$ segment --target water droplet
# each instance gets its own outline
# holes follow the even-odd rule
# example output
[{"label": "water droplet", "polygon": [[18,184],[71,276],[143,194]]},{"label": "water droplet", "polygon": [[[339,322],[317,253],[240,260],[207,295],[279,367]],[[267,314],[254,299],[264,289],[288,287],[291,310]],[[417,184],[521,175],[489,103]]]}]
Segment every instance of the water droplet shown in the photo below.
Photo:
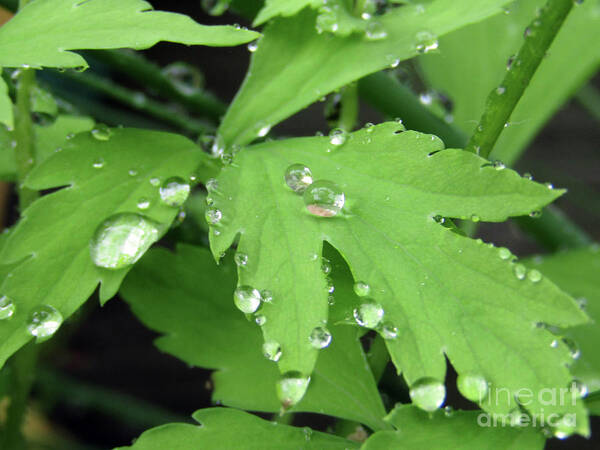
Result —
[{"label": "water droplet", "polygon": [[360,297],[364,297],[369,295],[370,291],[370,287],[367,283],[360,281],[359,281],[354,284],[353,288],[356,295]]},{"label": "water droplet", "polygon": [[271,291],[269,290],[262,290],[261,293],[261,300],[266,303],[271,303],[273,300],[273,296]]},{"label": "water droplet", "polygon": [[576,428],[576,413],[569,413],[562,416],[557,420],[555,422],[553,430],[554,437],[561,439],[565,439],[570,436],[575,432]]},{"label": "water droplet", "polygon": [[235,262],[238,267],[243,267],[247,265],[248,259],[248,255],[244,253],[240,252],[236,252],[234,259]]},{"label": "water droplet", "polygon": [[181,178],[177,177],[173,177],[166,180],[159,189],[160,198],[166,205],[178,207],[184,204],[190,194],[190,185]]},{"label": "water droplet", "polygon": [[211,193],[217,191],[218,189],[218,181],[214,178],[210,178],[205,184],[207,192]]},{"label": "water droplet", "polygon": [[354,318],[358,325],[368,328],[374,328],[382,321],[384,314],[384,310],[382,306],[371,299],[367,298],[365,302],[360,305],[359,307],[354,309],[353,312]]},{"label": "water droplet", "polygon": [[137,176],[138,175],[138,171],[134,169],[130,169],[128,172],[129,175],[133,177]]},{"label": "water droplet", "polygon": [[533,177],[531,173],[526,172],[526,173],[523,174],[523,178],[527,179],[528,180],[533,180]]},{"label": "water droplet", "polygon": [[287,185],[289,187],[296,193],[303,193],[306,189],[309,186],[313,183],[313,179],[311,170],[307,167],[302,164],[293,164],[288,167],[285,172],[284,178]]},{"label": "water droplet", "polygon": [[269,125],[263,125],[261,126],[260,126],[257,133],[258,137],[263,137],[267,135],[271,129],[271,126]]},{"label": "water droplet", "polygon": [[279,343],[271,340],[272,341],[267,341],[263,343],[262,349],[263,351],[263,355],[268,359],[272,361],[276,362],[281,358],[282,352],[281,347]]},{"label": "water droplet", "polygon": [[102,141],[107,141],[111,138],[112,132],[109,127],[103,124],[97,124],[95,128],[90,131],[91,135],[96,139]]},{"label": "water droplet", "polygon": [[558,340],[555,339],[551,341],[550,346],[550,347],[555,348],[559,347],[558,346]]},{"label": "water droplet", "polygon": [[460,374],[457,379],[457,386],[460,393],[469,400],[474,402],[481,403],[487,394],[488,392],[488,384],[485,378],[480,375],[466,373],[468,374]]},{"label": "water droplet", "polygon": [[532,218],[537,218],[541,217],[542,213],[541,211],[538,210],[530,212],[529,216]]},{"label": "water droplet", "polygon": [[210,208],[206,210],[206,212],[205,217],[208,224],[213,225],[218,225],[220,222],[222,218],[222,212],[219,210],[214,208]]},{"label": "water droplet", "polygon": [[97,158],[93,163],[93,167],[97,169],[103,168],[105,163],[104,162],[103,158]]},{"label": "water droplet", "polygon": [[345,130],[338,128],[334,128],[329,134],[331,144],[336,146],[340,146],[344,144],[347,140],[348,134]]},{"label": "water droplet", "polygon": [[546,184],[545,182],[545,185],[547,188],[552,190],[553,188],[554,190],[554,187],[552,183],[547,182]]},{"label": "water droplet", "polygon": [[432,104],[433,102],[433,97],[431,93],[429,92],[424,92],[419,95],[419,100],[421,104],[428,106]]},{"label": "water droplet", "polygon": [[0,297],[0,320],[8,319],[14,315],[15,309],[15,305],[13,301],[10,297],[4,295]]},{"label": "water droplet", "polygon": [[574,379],[576,380],[573,380],[570,386],[570,390],[579,398],[585,398],[589,394],[589,390],[586,384],[584,383],[580,380]]},{"label": "water droplet", "polygon": [[498,254],[501,260],[507,260],[511,258],[512,256],[512,254],[510,250],[504,247],[502,247],[498,249]]},{"label": "water droplet", "polygon": [[159,186],[160,182],[160,179],[157,177],[153,177],[152,179],[151,177],[149,181],[151,185],[155,187]]},{"label": "water droplet", "polygon": [[385,322],[381,325],[381,329],[379,331],[381,335],[384,339],[389,340],[396,339],[398,335],[398,329],[390,322]]},{"label": "water droplet", "polygon": [[410,387],[409,393],[412,403],[421,409],[429,412],[433,412],[441,406],[445,400],[446,390],[443,383],[433,378],[426,377],[418,380]]},{"label": "water droplet", "polygon": [[261,314],[257,314],[255,318],[255,323],[259,326],[263,326],[267,321],[267,317]]},{"label": "water droplet", "polygon": [[332,270],[332,266],[330,262],[327,258],[322,258],[322,264],[321,268],[323,273],[326,275],[330,274]]},{"label": "water droplet", "polygon": [[253,313],[257,311],[261,303],[261,295],[259,291],[251,286],[244,285],[236,288],[234,295],[234,302],[237,308],[243,312],[248,314]]},{"label": "water droplet", "polygon": [[162,69],[162,73],[166,76],[177,91],[186,96],[191,96],[200,92],[204,83],[203,75],[197,68],[184,62],[175,62]]},{"label": "water droplet", "polygon": [[433,221],[439,224],[444,224],[445,222],[445,218],[443,216],[439,215],[436,215],[432,217]]},{"label": "water droplet", "polygon": [[250,42],[247,46],[248,51],[252,53],[256,51],[258,48],[258,40],[253,40],[255,41]]},{"label": "water droplet", "polygon": [[372,133],[374,129],[375,125],[373,123],[369,122],[367,122],[364,126],[366,132],[368,133]]},{"label": "water droplet", "polygon": [[326,328],[322,327],[315,327],[312,331],[309,337],[310,344],[317,349],[322,349],[327,347],[331,344],[332,337],[331,333]]},{"label": "water droplet", "polygon": [[454,414],[454,409],[450,406],[449,405],[444,407],[444,415],[447,417],[452,417]]},{"label": "water droplet", "polygon": [[90,243],[90,254],[95,265],[109,269],[120,269],[135,263],[159,237],[159,228],[157,223],[143,216],[133,213],[118,213],[107,219],[98,226]]},{"label": "water droplet", "polygon": [[298,403],[302,399],[306,392],[310,382],[310,377],[307,377],[297,371],[289,371],[282,375],[282,376],[278,382],[276,388],[278,397],[284,409],[286,409]]},{"label": "water droplet", "polygon": [[527,276],[530,281],[535,283],[539,282],[542,278],[542,273],[535,269],[533,269],[528,272]]},{"label": "water droplet", "polygon": [[367,39],[372,41],[384,39],[387,37],[387,32],[381,22],[371,20],[367,25],[365,29],[365,35]]},{"label": "water droplet", "polygon": [[480,221],[480,217],[477,215],[473,214],[471,217],[471,221],[475,222],[479,222]]},{"label": "water droplet", "polygon": [[562,340],[564,344],[568,347],[570,354],[571,358],[575,360],[579,358],[581,356],[581,352],[576,342],[569,338],[563,338]]},{"label": "water droplet", "polygon": [[502,86],[498,86],[496,90],[496,92],[498,95],[502,95],[505,94],[506,90],[506,87]]},{"label": "water droplet", "polygon": [[308,211],[315,216],[324,217],[332,217],[338,214],[344,205],[345,201],[345,195],[335,183],[327,180],[320,180],[313,183],[305,190],[303,198]]},{"label": "water droplet", "polygon": [[521,280],[525,279],[527,270],[525,266],[519,263],[520,264],[515,264],[514,268],[513,269],[514,273],[517,278],[517,279]]},{"label": "water droplet", "polygon": [[437,37],[428,31],[422,31],[416,34],[416,49],[417,53],[424,54],[434,50],[438,49],[439,43]]},{"label": "water droplet", "polygon": [[43,305],[38,307],[37,307],[32,311],[27,328],[29,333],[36,338],[36,342],[42,342],[50,338],[58,329],[62,325],[63,318],[60,312],[51,306],[47,305]]},{"label": "water droplet", "polygon": [[147,198],[143,197],[139,199],[137,203],[137,208],[141,210],[145,210],[149,208],[150,206],[150,202]]}]

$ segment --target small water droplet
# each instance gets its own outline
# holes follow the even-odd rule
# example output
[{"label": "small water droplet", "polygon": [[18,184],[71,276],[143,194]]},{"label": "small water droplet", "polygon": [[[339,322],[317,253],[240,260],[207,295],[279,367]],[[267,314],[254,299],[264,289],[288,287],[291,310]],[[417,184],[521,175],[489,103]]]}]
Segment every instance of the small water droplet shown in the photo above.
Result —
[{"label": "small water droplet", "polygon": [[278,397],[284,409],[286,409],[297,404],[302,399],[306,392],[310,382],[310,378],[297,371],[289,371],[282,375],[282,376],[278,382],[276,388]]},{"label": "small water droplet", "polygon": [[533,177],[531,173],[526,172],[526,173],[523,174],[523,178],[527,179],[528,180],[533,180]]},{"label": "small water droplet", "polygon": [[305,190],[303,198],[307,209],[313,215],[321,217],[332,217],[338,214],[344,206],[345,200],[345,195],[335,183],[327,180],[320,180],[313,183]]},{"label": "small water droplet", "polygon": [[452,417],[454,414],[454,409],[450,406],[449,405],[444,407],[444,415],[447,417]]},{"label": "small water droplet", "polygon": [[36,342],[42,342],[50,338],[58,329],[62,325],[63,318],[60,312],[51,306],[47,305],[44,305],[37,307],[32,311],[27,328],[28,331],[32,336],[36,338]]},{"label": "small water droplet", "polygon": [[575,341],[574,341],[570,338],[563,338],[562,340],[564,344],[568,347],[570,354],[571,358],[575,360],[579,358],[581,354],[581,352],[578,346]]},{"label": "small water droplet", "polygon": [[380,330],[379,331],[381,335],[384,339],[389,340],[396,339],[398,335],[398,329],[390,322],[384,322],[381,326]]},{"label": "small water droplet", "polygon": [[535,283],[539,282],[542,278],[542,273],[535,269],[533,269],[528,272],[527,277],[530,281]]},{"label": "small water droplet", "polygon": [[141,210],[145,210],[149,208],[150,206],[150,202],[147,198],[143,197],[139,199],[137,203],[137,208]]},{"label": "small water droplet", "polygon": [[331,344],[332,337],[331,333],[324,327],[315,327],[312,331],[309,337],[310,344],[317,349],[322,349],[327,347]]},{"label": "small water droplet", "polygon": [[259,291],[251,286],[244,285],[236,288],[234,295],[234,302],[237,308],[243,312],[248,314],[253,313],[257,311],[261,303],[261,295]]},{"label": "small water droplet", "polygon": [[330,139],[330,143],[335,146],[339,146],[343,145],[346,141],[348,136],[348,133],[344,130],[340,128],[334,128],[329,134]]},{"label": "small water droplet", "polygon": [[214,178],[210,178],[206,183],[206,188],[207,192],[211,193],[217,191],[218,189],[218,181]]},{"label": "small water droplet", "polygon": [[384,314],[384,310],[382,306],[370,298],[366,298],[364,303],[362,303],[359,307],[354,309],[353,312],[354,318],[358,325],[368,328],[375,328],[382,321]]},{"label": "small water droplet", "polygon": [[91,135],[96,139],[102,141],[107,141],[111,138],[112,132],[109,127],[103,124],[97,124],[95,128],[90,131]]},{"label": "small water droplet", "polygon": [[244,267],[247,265],[248,259],[248,255],[244,253],[240,252],[236,252],[234,259],[235,262],[238,267]]},{"label": "small water droplet", "polygon": [[222,218],[222,212],[219,210],[214,208],[210,208],[206,210],[206,212],[205,217],[208,224],[213,225],[218,225],[220,222]]},{"label": "small water droplet", "polygon": [[354,284],[353,288],[356,295],[360,297],[364,297],[369,295],[370,291],[370,287],[367,283],[360,281],[359,281]]},{"label": "small water droplet", "polygon": [[263,355],[268,359],[275,362],[279,361],[280,357],[281,357],[282,353],[281,347],[279,343],[271,340],[272,341],[267,341],[263,343],[262,349],[263,351]]},{"label": "small water droplet", "polygon": [[266,316],[265,316],[261,314],[257,314],[255,318],[255,322],[258,326],[262,326],[265,324],[267,320]]},{"label": "small water droplet", "polygon": [[120,269],[135,263],[159,237],[159,228],[157,223],[143,216],[133,213],[118,213],[107,219],[98,226],[90,243],[90,254],[95,265],[109,269]]},{"label": "small water droplet", "polygon": [[434,50],[438,49],[439,45],[438,39],[435,35],[428,31],[421,31],[416,34],[416,49],[417,53],[424,54]]},{"label": "small water droplet", "polygon": [[105,163],[103,158],[97,158],[93,163],[93,167],[97,169],[103,168]]},{"label": "small water droplet", "polygon": [[151,177],[149,181],[152,186],[157,187],[160,185],[160,179],[157,177],[153,177],[152,179]]},{"label": "small water droplet", "polygon": [[247,46],[248,51],[252,53],[256,51],[258,48],[258,40],[253,40],[255,41],[250,42]]},{"label": "small water droplet", "polygon": [[552,183],[547,182],[546,184],[545,182],[545,185],[547,188],[552,190],[553,188],[554,190],[554,187]]},{"label": "small water droplet", "polygon": [[480,217],[477,215],[473,214],[472,216],[471,214],[471,221],[475,222],[479,222],[480,221]]},{"label": "small water droplet", "polygon": [[576,429],[576,413],[569,413],[560,417],[553,425],[553,434],[555,438],[561,439],[565,439],[575,433]]},{"label": "small water droplet", "polygon": [[439,408],[444,402],[446,394],[446,390],[443,383],[433,378],[426,377],[418,380],[410,387],[409,393],[412,403],[421,409],[430,412],[432,412]]},{"label": "small water droplet", "polygon": [[8,319],[14,315],[15,311],[15,305],[13,301],[10,297],[4,295],[0,297],[0,320]]},{"label": "small water droplet", "polygon": [[521,280],[525,279],[527,271],[526,267],[522,264],[519,263],[514,265],[513,271],[517,279]]},{"label": "small water droplet", "polygon": [[372,20],[367,25],[365,29],[365,35],[367,39],[372,41],[385,39],[387,36],[387,32],[384,27],[382,23],[378,21]]},{"label": "small water droplet", "polygon": [[512,257],[512,253],[511,252],[508,248],[502,247],[498,249],[498,254],[501,260],[507,260],[511,258]]},{"label": "small water droplet", "polygon": [[137,176],[138,175],[138,171],[134,169],[130,169],[128,172],[129,175],[133,177]]},{"label": "small water droplet", "polygon": [[532,218],[537,218],[541,217],[542,213],[541,211],[537,210],[529,213],[529,216]]},{"label": "small water droplet", "polygon": [[462,395],[469,400],[474,402],[481,403],[484,399],[488,392],[488,384],[486,380],[482,375],[468,373],[466,374],[460,374],[457,379],[457,388]]},{"label": "small water droplet", "polygon": [[496,90],[496,92],[498,95],[502,95],[505,94],[506,90],[506,87],[502,86],[498,86]]},{"label": "small water droplet", "polygon": [[271,129],[271,126],[267,124],[268,125],[261,125],[259,128],[257,133],[258,137],[263,137],[267,135]]},{"label": "small water droplet", "polygon": [[271,291],[269,290],[262,290],[261,293],[261,300],[265,303],[271,303],[273,300],[273,296]]},{"label": "small water droplet", "polygon": [[332,270],[332,266],[330,261],[326,258],[322,258],[322,263],[321,268],[323,273],[326,275],[330,274]]},{"label": "small water droplet", "polygon": [[303,193],[306,189],[309,186],[313,183],[313,179],[311,170],[303,164],[293,164],[288,167],[285,172],[284,178],[287,185],[289,187],[296,193]]},{"label": "small water droplet", "polygon": [[161,200],[166,204],[170,206],[179,207],[184,204],[188,197],[190,192],[190,184],[178,177],[171,177],[163,183],[159,190]]},{"label": "small water droplet", "polygon": [[374,129],[375,125],[371,122],[367,122],[364,126],[366,132],[368,133],[372,133]]}]

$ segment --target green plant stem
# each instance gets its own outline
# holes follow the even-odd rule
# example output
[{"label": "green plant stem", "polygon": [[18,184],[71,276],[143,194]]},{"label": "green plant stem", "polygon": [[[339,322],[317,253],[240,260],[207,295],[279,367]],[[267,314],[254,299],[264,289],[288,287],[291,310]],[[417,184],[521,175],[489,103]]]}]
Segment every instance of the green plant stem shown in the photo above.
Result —
[{"label": "green plant stem", "polygon": [[350,84],[344,88],[341,98],[341,107],[340,116],[338,124],[338,127],[350,133],[356,126],[358,118],[359,106],[358,93],[356,84]]},{"label": "green plant stem", "polygon": [[358,84],[359,94],[365,101],[378,110],[391,118],[398,117],[402,119],[403,123],[407,128],[435,134],[442,139],[448,148],[463,148],[467,139],[466,134],[456,127],[448,123],[421,104],[419,100],[410,89],[402,84],[396,79],[383,72],[379,72],[361,79]]},{"label": "green plant stem", "polygon": [[215,128],[205,123],[189,117],[177,111],[171,109],[161,103],[148,98],[142,92],[136,92],[118,85],[107,79],[92,73],[80,73],[73,71],[66,71],[62,75],[66,78],[79,83],[91,89],[145,114],[160,120],[185,132],[192,135],[202,134]]},{"label": "green plant stem", "polygon": [[487,158],[508,121],[513,111],[546,54],[555,37],[573,6],[573,0],[548,0],[537,16],[525,30],[525,41],[509,67],[502,83],[489,94],[484,112],[474,132],[465,149]]},{"label": "green plant stem", "polygon": [[5,449],[18,450],[25,449],[25,442],[21,430],[27,407],[27,403],[30,391],[35,378],[35,368],[37,360],[38,347],[35,343],[31,342],[20,349],[10,360],[10,381],[11,385],[10,396],[10,405],[8,409],[7,416],[3,432],[1,436],[0,448]]},{"label": "green plant stem", "polygon": [[15,155],[17,171],[17,188],[19,199],[19,208],[21,212],[38,197],[38,193],[28,188],[24,187],[23,183],[27,175],[35,163],[35,143],[32,119],[31,118],[31,91],[35,84],[35,73],[33,69],[23,69],[18,76],[16,91],[16,107],[14,136],[16,145],[15,148]]},{"label": "green plant stem", "polygon": [[600,91],[591,84],[587,84],[580,89],[574,96],[577,101],[597,120],[600,121]]},{"label": "green plant stem", "polygon": [[202,89],[189,93],[183,91],[155,64],[149,61],[140,54],[124,50],[100,50],[84,53],[125,75],[129,78],[138,82],[160,95],[183,105],[191,111],[208,118],[216,124],[225,113],[226,105],[210,93]]}]

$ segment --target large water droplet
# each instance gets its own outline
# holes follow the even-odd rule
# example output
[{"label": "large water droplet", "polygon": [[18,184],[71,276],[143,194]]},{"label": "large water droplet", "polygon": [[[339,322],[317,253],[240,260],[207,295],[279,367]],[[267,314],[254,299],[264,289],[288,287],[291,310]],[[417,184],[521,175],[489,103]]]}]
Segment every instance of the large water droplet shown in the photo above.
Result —
[{"label": "large water droplet", "polygon": [[480,375],[466,373],[468,374],[460,374],[457,379],[457,387],[461,394],[466,398],[474,402],[481,403],[487,394],[488,392],[488,385],[486,379]]},{"label": "large water droplet", "polygon": [[297,371],[289,371],[282,375],[282,376],[278,382],[276,388],[278,397],[284,409],[286,409],[297,404],[302,399],[306,392],[310,382],[310,378]]},{"label": "large water droplet", "polygon": [[431,33],[427,31],[422,31],[416,34],[416,48],[415,46],[417,52],[423,54],[438,49],[439,43],[437,37]]},{"label": "large water droplet", "polygon": [[356,321],[358,325],[368,328],[374,328],[382,321],[384,314],[384,310],[382,306],[371,299],[364,299],[367,300],[358,307],[354,309],[353,314]]},{"label": "large water droplet", "polygon": [[336,184],[327,180],[319,180],[310,185],[305,191],[303,198],[308,211],[315,216],[324,217],[332,217],[338,214],[341,210],[345,202],[345,198],[344,194]]},{"label": "large water droplet", "polygon": [[356,295],[362,297],[368,296],[370,292],[370,287],[367,283],[360,281],[359,281],[354,284],[353,288]]},{"label": "large water droplet", "polygon": [[418,380],[411,386],[409,393],[412,403],[421,409],[429,412],[433,412],[441,406],[445,400],[446,390],[443,383],[433,378],[426,377]]},{"label": "large water droplet", "polygon": [[15,305],[13,301],[10,297],[4,295],[0,297],[0,320],[8,319],[14,315],[15,309]]},{"label": "large water droplet", "polygon": [[141,215],[132,213],[120,213],[112,216],[99,225],[90,243],[90,252],[92,260],[97,266],[109,269],[120,269],[135,263],[159,237],[159,229],[157,223]]},{"label": "large water droplet", "polygon": [[63,318],[60,312],[51,306],[47,305],[43,305],[34,309],[31,314],[27,329],[30,334],[36,338],[36,342],[43,342],[52,336],[62,324]]},{"label": "large water droplet", "polygon": [[309,341],[314,348],[321,349],[328,347],[332,340],[332,336],[330,332],[324,327],[315,327],[312,331],[309,337]]},{"label": "large water droplet", "polygon": [[256,289],[250,286],[244,285],[237,288],[234,293],[234,301],[237,308],[243,312],[248,314],[253,313],[259,308],[261,301],[261,297],[260,292]]},{"label": "large water droplet", "polygon": [[262,349],[263,351],[263,355],[268,359],[272,361],[277,362],[280,358],[282,354],[281,347],[279,343],[271,340],[272,341],[267,341],[263,343]]},{"label": "large water droplet", "polygon": [[105,141],[109,140],[112,134],[112,132],[109,127],[103,124],[97,124],[95,128],[90,131],[91,135],[96,139],[101,141]]},{"label": "large water droplet", "polygon": [[177,177],[173,177],[166,180],[159,189],[160,198],[166,205],[178,207],[182,205],[188,198],[190,191],[190,185],[181,178]]},{"label": "large water droplet", "polygon": [[289,187],[296,193],[303,193],[306,189],[309,186],[313,183],[313,179],[311,171],[309,168],[302,164],[293,164],[288,167],[285,172],[284,178],[287,185]]}]

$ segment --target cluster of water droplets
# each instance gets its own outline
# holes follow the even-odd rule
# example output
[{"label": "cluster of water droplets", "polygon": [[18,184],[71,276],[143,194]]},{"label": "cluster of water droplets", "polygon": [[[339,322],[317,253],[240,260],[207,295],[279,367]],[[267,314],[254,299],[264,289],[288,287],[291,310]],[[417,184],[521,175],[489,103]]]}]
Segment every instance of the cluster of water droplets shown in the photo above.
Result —
[{"label": "cluster of water droplets", "polygon": [[[26,326],[28,333],[35,338],[38,343],[47,340],[56,332],[63,322],[62,314],[56,309],[49,305],[39,305],[32,310],[27,321]],[[13,299],[6,295],[0,296],[0,322],[9,320],[13,318],[17,312],[16,305]]]},{"label": "cluster of water droplets", "polygon": [[358,281],[353,286],[355,294],[361,298],[361,304],[353,309],[353,316],[354,320],[359,326],[376,330],[386,340],[398,338],[398,329],[391,322],[384,320],[385,312],[383,307],[377,302],[373,298],[369,297],[371,290],[370,286],[366,282]]},{"label": "cluster of water droplets", "polygon": [[345,195],[338,186],[334,182],[327,180],[323,180],[313,181],[312,171],[303,164],[293,164],[287,168],[284,175],[284,179],[288,187],[298,194],[302,194],[306,208],[311,214],[321,217],[332,217],[338,214],[343,208],[345,201]]}]

